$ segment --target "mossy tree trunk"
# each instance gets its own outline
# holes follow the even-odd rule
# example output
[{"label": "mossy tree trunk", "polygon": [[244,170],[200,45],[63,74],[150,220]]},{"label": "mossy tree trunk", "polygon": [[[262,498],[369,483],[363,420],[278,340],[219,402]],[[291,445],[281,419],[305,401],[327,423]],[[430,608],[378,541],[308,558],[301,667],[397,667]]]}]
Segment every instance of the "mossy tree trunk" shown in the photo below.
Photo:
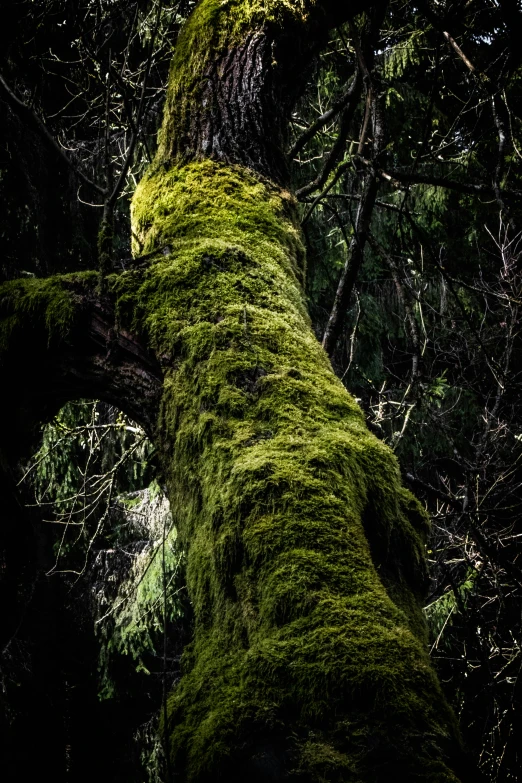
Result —
[{"label": "mossy tree trunk", "polygon": [[[216,781],[456,781],[461,778],[458,732],[428,659],[421,601],[426,585],[424,547],[428,521],[418,503],[400,484],[398,466],[391,452],[367,431],[361,411],[334,374],[311,329],[303,294],[304,254],[294,198],[287,190],[283,147],[286,125],[306,64],[331,25],[359,9],[354,5],[303,0],[200,0],[176,49],[157,158],[136,192],[133,204],[133,233],[137,255],[148,255],[147,265],[108,278],[106,296],[114,313],[113,334],[96,344],[112,357],[134,345],[130,370],[101,389],[112,400],[121,390],[123,409],[156,411],[156,377],[163,376],[157,425],[148,427],[157,445],[167,481],[172,510],[187,551],[187,583],[194,610],[194,638],[184,657],[184,676],[169,700],[168,736],[175,779],[197,783]],[[81,345],[81,329],[96,293],[93,274],[78,282],[56,279],[37,290],[25,281],[5,292],[4,347],[7,356],[24,336],[23,317],[28,310],[51,330],[51,350]],[[90,361],[102,376],[116,371],[99,359]]]}]

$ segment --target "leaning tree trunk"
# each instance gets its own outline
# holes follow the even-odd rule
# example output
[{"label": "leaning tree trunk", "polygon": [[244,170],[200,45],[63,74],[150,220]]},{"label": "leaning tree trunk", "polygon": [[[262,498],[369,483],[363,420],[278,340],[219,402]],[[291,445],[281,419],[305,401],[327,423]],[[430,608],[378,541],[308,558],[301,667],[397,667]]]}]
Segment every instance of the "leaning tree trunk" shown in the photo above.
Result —
[{"label": "leaning tree trunk", "polygon": [[366,430],[362,414],[333,372],[312,331],[303,296],[304,253],[294,199],[286,189],[282,149],[289,112],[298,91],[310,46],[333,21],[327,3],[270,1],[262,3],[201,1],[187,25],[175,53],[157,159],[134,196],[133,231],[137,253],[161,253],[142,278],[120,279],[118,286],[164,364],[165,379],[158,434],[174,517],[187,548],[187,580],[195,617],[194,640],[185,656],[183,679],[169,700],[169,730],[173,769],[181,780],[301,781],[456,780],[450,761],[454,724],[428,660],[420,599],[427,583],[423,547],[428,524],[418,503],[400,486],[398,467],[390,451]]},{"label": "leaning tree trunk", "polygon": [[[113,401],[121,387],[125,405],[136,416],[140,394],[167,480],[172,511],[187,551],[187,584],[194,611],[194,640],[184,654],[184,675],[168,702],[168,735],[174,779],[189,783],[295,781],[457,781],[460,752],[457,728],[428,659],[421,601],[426,585],[424,545],[428,524],[420,505],[401,485],[397,463],[391,452],[366,430],[362,413],[333,372],[311,329],[303,294],[304,254],[295,201],[287,190],[283,146],[289,112],[298,93],[307,60],[329,27],[349,14],[341,0],[200,0],[177,45],[157,158],[136,192],[133,204],[133,233],[137,255],[148,256],[135,269],[109,277],[103,293],[114,313],[113,331],[93,330],[93,275],[31,288],[32,283],[12,284],[5,300],[4,349],[21,342],[23,314],[29,311],[58,335],[49,344],[80,347],[76,379],[113,372],[120,356],[128,369],[98,388]],[[163,385],[157,426],[150,424],[160,374]],[[96,337],[82,342],[78,324],[87,324]],[[58,378],[72,375],[56,360]]]}]

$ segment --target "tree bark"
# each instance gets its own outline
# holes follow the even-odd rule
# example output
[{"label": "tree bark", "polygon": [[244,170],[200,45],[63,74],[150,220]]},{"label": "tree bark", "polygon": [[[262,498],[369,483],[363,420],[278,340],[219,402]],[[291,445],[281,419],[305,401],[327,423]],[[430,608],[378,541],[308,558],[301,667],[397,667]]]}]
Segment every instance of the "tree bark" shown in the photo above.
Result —
[{"label": "tree bark", "polygon": [[2,374],[2,402],[3,420],[0,441],[0,459],[2,450],[13,460],[26,456],[38,435],[39,425],[51,418],[67,401],[87,397],[103,399],[117,406],[141,424],[150,436],[155,431],[162,388],[162,372],[160,362],[136,335],[123,328],[119,322],[113,297],[99,295],[96,272],[11,281],[0,287],[0,362]]},{"label": "tree bark", "polygon": [[[303,293],[304,255],[295,200],[282,186],[287,176],[281,150],[287,116],[299,87],[297,75],[330,26],[361,7],[341,3],[201,0],[183,31],[174,57],[158,156],[133,198],[133,223],[136,251],[152,255],[147,267],[107,277],[107,296],[101,304],[91,300],[93,276],[81,284],[57,280],[34,307],[51,330],[30,355],[52,356],[62,400],[92,382],[92,393],[114,401],[149,426],[166,476],[172,512],[187,552],[187,584],[194,611],[194,638],[184,655],[184,675],[168,702],[168,732],[175,779],[192,783],[231,781],[457,781],[461,752],[455,721],[429,663],[421,602],[427,583],[424,544],[429,525],[420,504],[401,485],[394,455],[366,429],[362,412],[338,380],[311,329]],[[9,357],[27,332],[23,319],[35,290],[16,293],[16,285],[7,296],[5,355]],[[152,422],[161,386],[160,416]],[[79,344],[83,359],[78,370],[74,364]],[[110,322],[118,351],[111,354]],[[36,395],[28,393],[28,406],[35,406]],[[65,290],[73,309],[60,298]],[[66,356],[74,366],[63,369]]]}]

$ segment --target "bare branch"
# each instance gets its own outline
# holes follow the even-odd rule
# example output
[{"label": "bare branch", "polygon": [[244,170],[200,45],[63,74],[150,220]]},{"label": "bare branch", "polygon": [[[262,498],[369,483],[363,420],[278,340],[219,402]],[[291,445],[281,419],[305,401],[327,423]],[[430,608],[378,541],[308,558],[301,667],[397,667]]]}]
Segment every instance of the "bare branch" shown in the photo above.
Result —
[{"label": "bare branch", "polygon": [[49,131],[44,123],[34,112],[29,106],[23,102],[9,86],[0,73],[0,84],[3,88],[8,103],[32,128],[38,132],[40,136],[47,144],[67,165],[83,183],[87,185],[105,197],[107,191],[102,187],[87,177],[68,156]]}]

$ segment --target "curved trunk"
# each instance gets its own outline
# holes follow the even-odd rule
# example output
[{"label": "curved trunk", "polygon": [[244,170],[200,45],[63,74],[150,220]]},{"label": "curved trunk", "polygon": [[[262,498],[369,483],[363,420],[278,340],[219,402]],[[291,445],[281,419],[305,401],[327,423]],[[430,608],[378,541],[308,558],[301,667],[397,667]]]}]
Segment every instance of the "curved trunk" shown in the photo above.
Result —
[{"label": "curved trunk", "polygon": [[[283,187],[286,175],[282,146],[288,117],[309,55],[331,25],[349,14],[343,3],[306,0],[201,0],[184,30],[175,55],[157,159],[135,193],[132,229],[138,253],[147,255],[147,266],[108,277],[108,294],[117,317],[112,338],[150,347],[157,359],[153,362],[142,348],[133,351],[138,378],[149,379],[131,393],[139,419],[146,420],[162,372],[163,380],[159,419],[153,434],[167,480],[172,511],[187,550],[187,583],[194,610],[194,639],[184,656],[184,676],[168,701],[168,736],[175,779],[195,783],[215,781],[455,781],[460,751],[457,728],[429,662],[420,602],[427,583],[424,550],[428,521],[416,500],[402,487],[394,455],[366,429],[361,411],[334,374],[310,327],[302,287],[305,261],[295,201]],[[40,317],[65,334],[74,335],[76,329],[43,299],[39,304]],[[115,373],[101,396],[117,391],[121,361],[103,369]],[[130,394],[129,374],[118,388]]]},{"label": "curved trunk", "polygon": [[[400,485],[398,466],[391,452],[366,430],[361,412],[336,377],[312,332],[303,295],[304,254],[294,198],[281,187],[286,177],[281,149],[288,117],[310,51],[327,29],[326,3],[202,1],[188,22],[175,54],[157,160],[134,194],[133,231],[138,252],[159,254],[132,293],[135,310],[157,353],[168,357],[158,435],[173,512],[187,549],[188,586],[195,614],[194,641],[185,655],[185,675],[169,701],[169,728],[173,768],[182,781],[240,780],[372,781],[384,779],[455,781],[450,755],[459,748],[454,723],[428,660],[420,600],[427,582],[423,548],[428,522],[416,501]],[[129,296],[128,281],[120,279],[116,289]]]},{"label": "curved trunk", "polygon": [[[300,284],[303,256],[292,196],[243,169],[205,160],[151,174],[139,187],[134,204],[134,230],[148,253],[155,246],[170,247],[170,256],[156,260],[132,293],[142,323],[159,354],[172,357],[166,374],[158,434],[173,514],[187,549],[188,585],[195,616],[194,641],[185,655],[185,675],[169,700],[172,767],[184,781],[239,780],[372,781],[382,779],[455,781],[448,759],[456,732],[428,659],[420,601],[427,581],[423,551],[428,522],[416,501],[400,485],[398,466],[391,452],[366,430],[362,413],[334,374],[311,329]],[[128,297],[128,282],[118,282]]]}]

